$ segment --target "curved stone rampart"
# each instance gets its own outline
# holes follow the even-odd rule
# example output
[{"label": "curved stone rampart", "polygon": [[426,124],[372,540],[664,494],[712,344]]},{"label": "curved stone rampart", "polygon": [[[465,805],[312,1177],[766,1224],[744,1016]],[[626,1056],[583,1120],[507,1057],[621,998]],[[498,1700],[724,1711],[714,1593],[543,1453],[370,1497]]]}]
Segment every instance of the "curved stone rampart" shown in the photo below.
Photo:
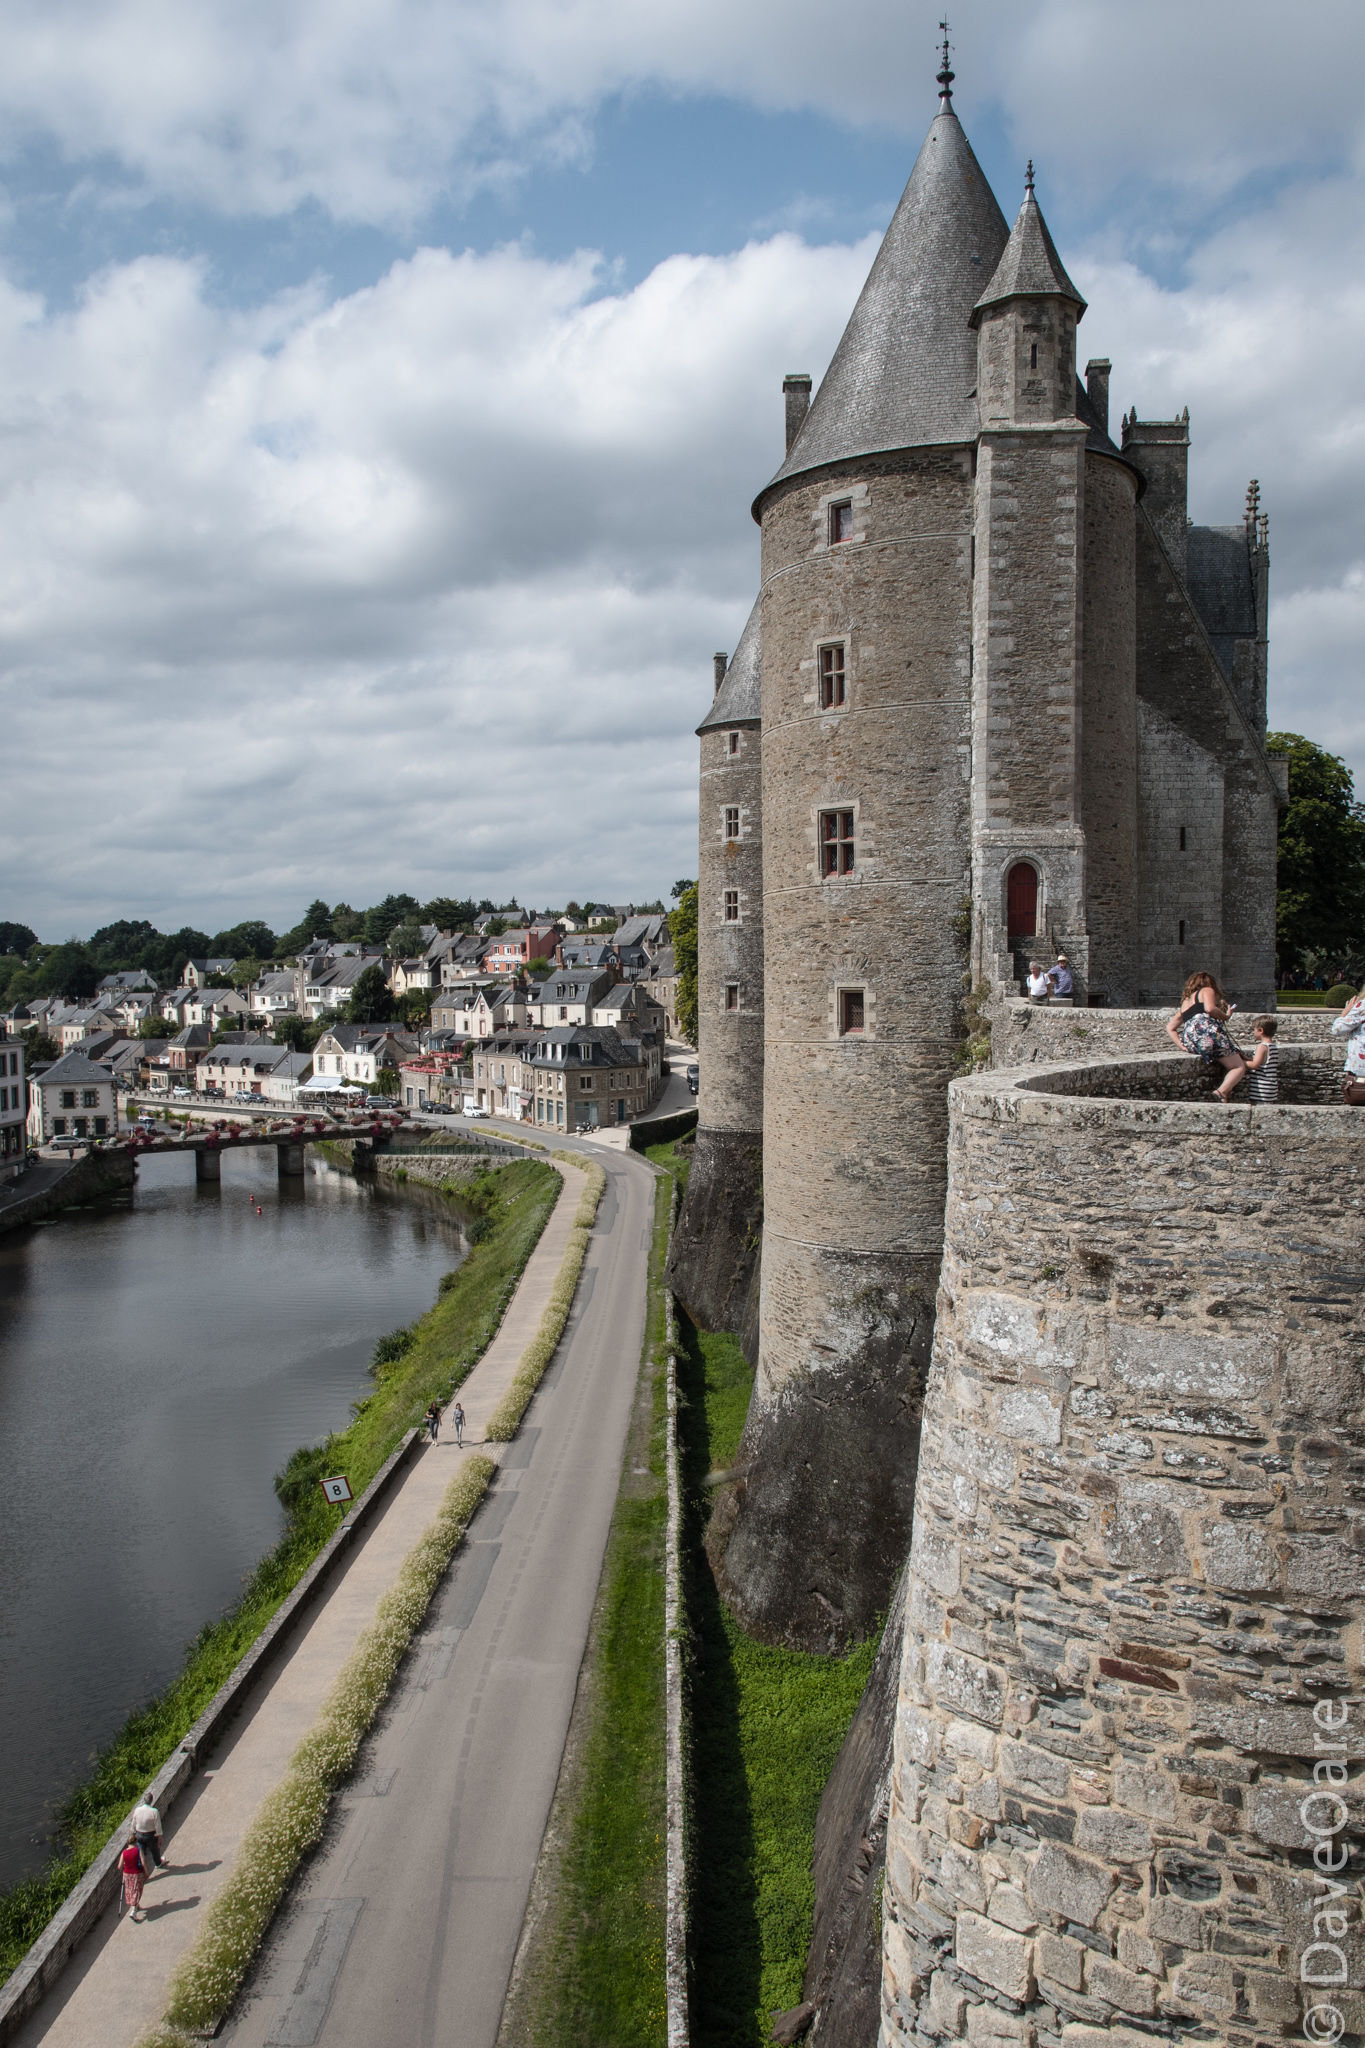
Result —
[{"label": "curved stone rampart", "polygon": [[[1008,999],[991,1007],[992,1065],[1000,1070],[1036,1062],[1068,1062],[1081,1059],[1173,1050],[1165,1028],[1174,1007],[1076,1009]],[[1323,1010],[1279,1011],[1279,1032],[1286,1041],[1310,1043],[1330,1040],[1331,1025],[1340,1012]],[[1234,1017],[1233,1034],[1239,1043],[1251,1044],[1251,1020],[1259,1013],[1251,1009]]]},{"label": "curved stone rampart", "polygon": [[[1348,2034],[1362,2028],[1360,1930],[1331,1885],[1355,1886],[1365,1739],[1360,1630],[1365,1604],[1365,1442],[1362,1426],[1365,1120],[1332,1100],[1337,1048],[1285,1044],[1279,1064],[1289,1099],[1268,1107],[1200,1101],[1197,1062],[1162,1055],[988,1074],[952,1086],[945,1254],[922,1444],[887,1839],[882,2041],[1139,2042],[1259,2042],[1303,2028],[1308,2006],[1330,2007]],[[1313,2038],[1336,2039],[1330,2014],[1317,2016]]]}]

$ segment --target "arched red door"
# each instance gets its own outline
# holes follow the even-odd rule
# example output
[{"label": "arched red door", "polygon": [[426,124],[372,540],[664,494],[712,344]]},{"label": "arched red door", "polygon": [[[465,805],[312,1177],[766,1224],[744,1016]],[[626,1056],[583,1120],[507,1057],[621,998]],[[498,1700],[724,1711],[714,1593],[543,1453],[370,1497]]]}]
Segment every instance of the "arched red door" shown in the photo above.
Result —
[{"label": "arched red door", "polygon": [[1007,880],[1007,931],[1009,941],[1034,937],[1037,930],[1037,911],[1038,879],[1036,870],[1029,862],[1018,862],[1010,869]]}]

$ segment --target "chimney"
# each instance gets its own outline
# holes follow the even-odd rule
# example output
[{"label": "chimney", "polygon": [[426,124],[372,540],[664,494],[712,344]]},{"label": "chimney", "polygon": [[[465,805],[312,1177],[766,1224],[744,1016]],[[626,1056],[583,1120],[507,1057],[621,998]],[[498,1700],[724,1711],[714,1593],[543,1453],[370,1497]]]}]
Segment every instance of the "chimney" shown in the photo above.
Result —
[{"label": "chimney", "polygon": [[1091,359],[1086,366],[1086,388],[1091,405],[1106,432],[1108,431],[1109,409],[1109,384],[1112,365],[1110,359]]},{"label": "chimney", "polygon": [[786,451],[790,451],[798,435],[810,406],[812,380],[810,375],[805,373],[792,373],[783,378],[783,389],[785,407]]},{"label": "chimney", "polygon": [[1145,478],[1144,506],[1182,583],[1187,574],[1187,481],[1189,442],[1189,408],[1172,421],[1138,421],[1135,408],[1122,424],[1122,446]]},{"label": "chimney", "polygon": [[713,696],[718,696],[727,671],[728,657],[725,652],[718,652],[713,655],[714,673],[714,689]]}]

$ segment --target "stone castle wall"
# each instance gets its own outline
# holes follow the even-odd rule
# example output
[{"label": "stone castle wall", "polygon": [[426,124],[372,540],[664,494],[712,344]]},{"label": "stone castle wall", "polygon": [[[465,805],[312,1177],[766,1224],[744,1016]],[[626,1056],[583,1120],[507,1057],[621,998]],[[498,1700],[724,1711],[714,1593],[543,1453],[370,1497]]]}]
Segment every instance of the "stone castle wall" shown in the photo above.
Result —
[{"label": "stone castle wall", "polygon": [[[1055,1063],[1132,1053],[1171,1053],[1174,1049],[1165,1028],[1175,1005],[1156,1008],[1081,1010],[1008,999],[992,1007],[992,1067],[998,1071],[1040,1062]],[[1279,1032],[1283,1041],[1304,1044],[1331,1043],[1344,1058],[1343,1041],[1331,1039],[1331,1025],[1339,1012],[1322,1010],[1290,1010],[1279,1013]],[[1251,1019],[1263,1013],[1249,1007],[1234,1014],[1233,1034],[1238,1043],[1251,1044]]]},{"label": "stone castle wall", "polygon": [[[801,479],[772,492],[763,512],[764,1216],[758,1372],[734,1491],[718,1505],[712,1552],[730,1606],[745,1626],[766,1639],[824,1648],[867,1632],[886,1603],[909,1544],[917,1414],[939,1264],[946,1171],[946,1086],[956,1061],[963,962],[955,923],[968,890],[972,479],[969,450],[932,448]],[[824,877],[818,848],[823,808],[853,811],[857,862],[851,874]],[[827,710],[818,699],[819,648],[835,641],[844,649],[845,703]],[[829,544],[829,505],[852,500],[855,538]],[[843,1032],[840,997],[851,989],[863,995],[864,1029]]]},{"label": "stone castle wall", "polygon": [[[1255,1107],[1169,1099],[1194,1076],[1195,1061],[1162,1054],[982,1076],[953,1085],[944,1265],[924,1432],[893,1760],[884,1902],[883,2044],[974,2041],[1091,2048],[1168,2038],[1249,2045],[1300,2029],[1305,2003],[1328,2000],[1351,2032],[1365,2024],[1360,1993],[1301,1985],[1300,1975],[1361,1978],[1360,1930],[1330,1908],[1324,1874],[1362,1827],[1356,1787],[1314,1793],[1314,1762],[1365,1759],[1365,1702],[1357,1702],[1365,1594],[1365,1442],[1361,1434],[1365,1177],[1358,1112],[1326,1104]],[[1338,1048],[1318,1041],[1281,1056],[1294,1092],[1312,1092],[1337,1064]],[[1033,1014],[1027,1031],[1070,1028],[1064,1013]]]},{"label": "stone castle wall", "polygon": [[1084,463],[1084,504],[1080,815],[1085,835],[1086,924],[1089,935],[1088,990],[1102,993],[1110,1004],[1132,1003],[1137,992],[1138,764],[1135,652],[1135,505],[1137,479],[1127,466],[1091,452]]}]

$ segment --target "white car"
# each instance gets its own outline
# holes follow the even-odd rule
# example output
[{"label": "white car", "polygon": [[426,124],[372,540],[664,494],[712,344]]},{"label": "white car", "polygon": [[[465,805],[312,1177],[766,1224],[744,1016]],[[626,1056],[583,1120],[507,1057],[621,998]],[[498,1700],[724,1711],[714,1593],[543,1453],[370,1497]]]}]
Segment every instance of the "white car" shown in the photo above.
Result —
[{"label": "white car", "polygon": [[490,1111],[481,1107],[469,1107],[462,1112],[468,1120],[488,1120]]},{"label": "white car", "polygon": [[190,1099],[193,1091],[187,1087],[179,1086],[175,1086],[171,1092],[173,1097],[179,1099]]}]

